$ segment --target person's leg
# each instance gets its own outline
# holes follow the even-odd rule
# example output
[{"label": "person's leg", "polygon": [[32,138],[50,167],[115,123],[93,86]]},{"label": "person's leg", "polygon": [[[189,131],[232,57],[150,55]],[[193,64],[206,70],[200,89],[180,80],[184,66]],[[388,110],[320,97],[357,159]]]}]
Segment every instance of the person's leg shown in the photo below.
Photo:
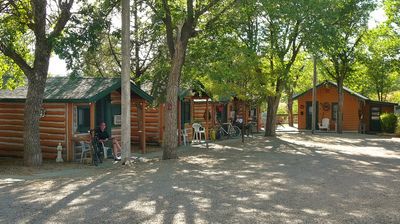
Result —
[{"label": "person's leg", "polygon": [[121,148],[117,140],[115,139],[113,139],[113,150],[115,158],[116,159],[120,159]]}]

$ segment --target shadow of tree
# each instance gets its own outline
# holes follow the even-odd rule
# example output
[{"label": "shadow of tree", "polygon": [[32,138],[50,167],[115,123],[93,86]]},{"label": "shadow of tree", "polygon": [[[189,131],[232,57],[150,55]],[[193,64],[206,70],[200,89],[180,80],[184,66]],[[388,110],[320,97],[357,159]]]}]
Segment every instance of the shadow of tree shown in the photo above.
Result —
[{"label": "shadow of tree", "polygon": [[301,133],[280,135],[276,138],[266,138],[258,136],[246,143],[241,143],[238,139],[210,144],[210,149],[205,149],[200,145],[184,151],[178,160],[138,164],[131,168],[116,167],[108,170],[99,168],[98,173],[76,177],[54,178],[16,182],[0,182],[0,223],[19,222],[35,223],[56,222],[74,222],[103,223],[117,222],[138,223],[272,223],[276,222],[305,223],[351,223],[355,222],[390,223],[400,222],[399,208],[400,156],[397,139],[380,138],[354,135],[312,135]]}]

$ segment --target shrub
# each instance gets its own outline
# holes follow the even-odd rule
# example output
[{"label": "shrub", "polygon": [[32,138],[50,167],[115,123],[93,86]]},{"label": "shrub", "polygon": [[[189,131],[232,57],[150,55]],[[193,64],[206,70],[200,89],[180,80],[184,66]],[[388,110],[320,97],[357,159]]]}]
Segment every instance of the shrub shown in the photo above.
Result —
[{"label": "shrub", "polygon": [[397,120],[398,120],[396,115],[392,113],[385,113],[380,116],[381,126],[383,131],[389,133],[394,133],[397,125]]}]

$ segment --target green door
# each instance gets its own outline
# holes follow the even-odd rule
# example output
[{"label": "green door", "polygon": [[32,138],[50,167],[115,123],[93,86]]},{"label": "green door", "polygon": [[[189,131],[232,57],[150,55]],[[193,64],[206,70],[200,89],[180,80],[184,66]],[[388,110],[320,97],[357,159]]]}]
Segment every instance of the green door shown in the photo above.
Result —
[{"label": "green door", "polygon": [[[312,103],[313,102],[310,101],[306,102],[306,128],[307,130],[311,130],[312,124]],[[318,124],[318,112],[319,114],[318,100],[316,103],[316,118],[315,126],[316,124],[315,130],[317,130],[319,129]]]},{"label": "green door", "polygon": [[111,133],[112,122],[111,105],[110,98],[111,97],[107,96],[101,99],[96,102],[95,117],[96,125],[95,123],[96,128],[98,126],[100,122],[105,122],[107,126],[107,131],[110,135]]},{"label": "green door", "polygon": [[379,132],[381,131],[380,116],[381,112],[381,108],[377,106],[371,106],[370,111],[370,131],[375,132]]}]

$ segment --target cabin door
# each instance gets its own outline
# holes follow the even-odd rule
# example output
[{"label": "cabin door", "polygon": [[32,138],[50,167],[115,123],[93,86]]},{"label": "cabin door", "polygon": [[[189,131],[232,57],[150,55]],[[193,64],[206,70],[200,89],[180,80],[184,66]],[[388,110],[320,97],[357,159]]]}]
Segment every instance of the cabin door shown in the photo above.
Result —
[{"label": "cabin door", "polygon": [[[310,101],[306,102],[306,128],[307,130],[311,130],[312,124],[312,103],[313,102]],[[315,130],[317,130],[319,129],[318,124],[318,116],[319,112],[318,101],[316,103],[316,115],[315,120],[316,118],[315,126],[316,124]]]},{"label": "cabin door", "polygon": [[109,99],[110,98],[106,97],[102,99],[101,99],[96,102],[95,117],[96,124],[95,125],[96,127],[100,125],[98,124],[101,122],[105,122],[107,126],[107,131],[110,135],[111,134],[112,120],[111,108],[111,104]]},{"label": "cabin door", "polygon": [[372,106],[370,109],[370,131],[377,132],[381,131],[380,116],[381,112],[381,108],[376,106]]}]

